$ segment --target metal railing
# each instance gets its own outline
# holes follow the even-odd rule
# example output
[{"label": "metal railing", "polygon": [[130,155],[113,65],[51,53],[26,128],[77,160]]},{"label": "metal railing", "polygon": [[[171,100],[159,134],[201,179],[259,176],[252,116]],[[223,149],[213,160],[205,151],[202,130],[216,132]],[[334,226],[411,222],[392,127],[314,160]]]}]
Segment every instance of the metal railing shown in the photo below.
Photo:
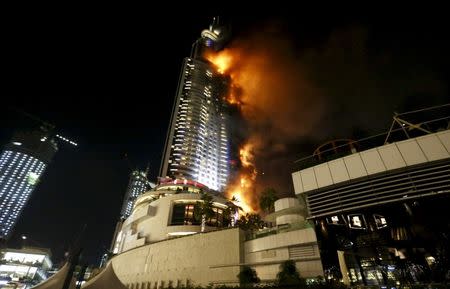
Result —
[{"label": "metal railing", "polygon": [[272,235],[303,229],[312,228],[315,226],[310,221],[304,220],[306,221],[297,222],[289,224],[285,224],[270,228],[261,229],[257,231],[249,231],[246,235],[246,241],[261,238]]},{"label": "metal railing", "polygon": [[[400,141],[426,134],[421,127],[426,127],[428,131],[437,132],[443,130],[450,129],[450,112],[445,112],[445,116],[440,117],[424,121],[418,121],[418,124],[414,124],[407,122],[403,123],[394,116],[394,123],[402,123],[399,128],[394,128],[392,124],[391,128],[388,131],[362,138],[352,142],[352,145],[356,147],[358,152],[366,150],[389,143]],[[349,155],[353,153],[350,149],[348,143],[347,143],[325,150],[321,151],[321,156],[319,159],[317,155],[311,155],[295,160],[291,171],[297,171],[336,159]],[[450,104],[439,106],[439,107],[448,109]],[[405,113],[395,115],[398,116],[412,113],[414,112],[407,112]]]}]

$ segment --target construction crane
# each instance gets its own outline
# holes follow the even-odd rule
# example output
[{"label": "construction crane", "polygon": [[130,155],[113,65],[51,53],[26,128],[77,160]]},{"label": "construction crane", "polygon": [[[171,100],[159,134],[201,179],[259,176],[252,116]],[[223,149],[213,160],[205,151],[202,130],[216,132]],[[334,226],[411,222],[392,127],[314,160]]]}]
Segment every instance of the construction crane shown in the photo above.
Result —
[{"label": "construction crane", "polygon": [[37,116],[15,107],[9,107],[9,109],[26,117],[34,121],[39,123],[40,125],[41,130],[42,130],[47,133],[47,135],[42,137],[41,140],[43,142],[50,138],[54,137],[66,143],[76,147],[78,146],[78,143],[63,136],[55,132],[56,127],[55,126],[55,125],[43,120]]}]

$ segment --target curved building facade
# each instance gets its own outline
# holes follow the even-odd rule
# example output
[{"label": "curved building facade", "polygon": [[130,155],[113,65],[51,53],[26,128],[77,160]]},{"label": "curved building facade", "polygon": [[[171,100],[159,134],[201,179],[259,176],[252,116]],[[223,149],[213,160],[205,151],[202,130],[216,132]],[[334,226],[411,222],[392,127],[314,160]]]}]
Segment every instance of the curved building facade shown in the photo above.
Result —
[{"label": "curved building facade", "polygon": [[[208,192],[206,187],[187,184],[176,184],[172,183],[158,186],[155,190],[149,191],[143,194],[136,199],[131,215],[123,222],[121,229],[117,235],[115,244],[113,250],[114,253],[120,253],[143,245],[157,242],[177,237],[198,233],[202,231],[201,220],[195,217],[194,212],[195,208],[201,200],[201,193]],[[213,216],[206,220],[204,231],[209,232],[228,225],[229,216],[223,215],[230,211],[226,210],[231,204],[228,200],[219,195],[213,195],[212,206]]]},{"label": "curved building facade", "polygon": [[295,198],[279,199],[275,204],[275,212],[268,217],[277,226],[268,228],[250,234],[236,227],[229,227],[218,230],[217,224],[221,221],[220,212],[227,204],[220,196],[214,197],[213,206],[217,209],[218,215],[208,220],[208,226],[204,233],[200,233],[200,224],[192,219],[191,206],[196,204],[200,187],[172,184],[147,193],[138,198],[130,218],[126,220],[122,232],[124,237],[119,243],[118,254],[110,260],[105,270],[85,284],[82,288],[106,288],[112,284],[119,289],[124,285],[128,288],[167,288],[218,285],[239,285],[238,274],[244,266],[251,266],[257,273],[263,283],[273,284],[280,269],[280,264],[287,260],[293,260],[302,277],[313,279],[323,274],[316,236],[314,229],[304,218],[304,206]]}]

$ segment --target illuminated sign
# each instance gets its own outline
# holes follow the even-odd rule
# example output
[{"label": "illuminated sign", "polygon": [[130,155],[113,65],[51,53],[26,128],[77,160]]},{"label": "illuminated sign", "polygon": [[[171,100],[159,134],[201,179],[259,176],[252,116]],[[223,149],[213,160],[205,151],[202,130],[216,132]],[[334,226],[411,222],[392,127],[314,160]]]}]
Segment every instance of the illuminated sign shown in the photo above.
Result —
[{"label": "illuminated sign", "polygon": [[327,218],[327,223],[331,225],[346,225],[345,218],[344,216],[340,216],[336,215]]},{"label": "illuminated sign", "polygon": [[375,221],[377,228],[378,229],[384,228],[388,225],[385,217],[381,215],[375,214],[374,213],[373,217]]},{"label": "illuminated sign", "polygon": [[349,227],[353,229],[366,229],[366,223],[363,215],[361,214],[356,214],[352,215],[348,215]]}]

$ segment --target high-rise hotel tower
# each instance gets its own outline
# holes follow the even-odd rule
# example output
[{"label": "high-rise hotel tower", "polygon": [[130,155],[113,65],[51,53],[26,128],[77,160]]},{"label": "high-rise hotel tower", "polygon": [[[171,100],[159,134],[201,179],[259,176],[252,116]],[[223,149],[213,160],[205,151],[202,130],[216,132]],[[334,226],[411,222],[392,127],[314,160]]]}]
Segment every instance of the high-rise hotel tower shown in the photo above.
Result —
[{"label": "high-rise hotel tower", "polygon": [[219,74],[215,66],[204,58],[204,52],[209,49],[219,51],[228,39],[230,29],[220,25],[218,19],[214,19],[209,28],[202,31],[201,36],[192,46],[191,56],[184,59],[181,72],[164,151],[160,171],[160,176],[178,179],[192,180],[203,184],[214,190],[221,191],[225,189],[229,175],[229,142],[226,107],[224,97],[228,90],[229,82],[226,78]]}]

